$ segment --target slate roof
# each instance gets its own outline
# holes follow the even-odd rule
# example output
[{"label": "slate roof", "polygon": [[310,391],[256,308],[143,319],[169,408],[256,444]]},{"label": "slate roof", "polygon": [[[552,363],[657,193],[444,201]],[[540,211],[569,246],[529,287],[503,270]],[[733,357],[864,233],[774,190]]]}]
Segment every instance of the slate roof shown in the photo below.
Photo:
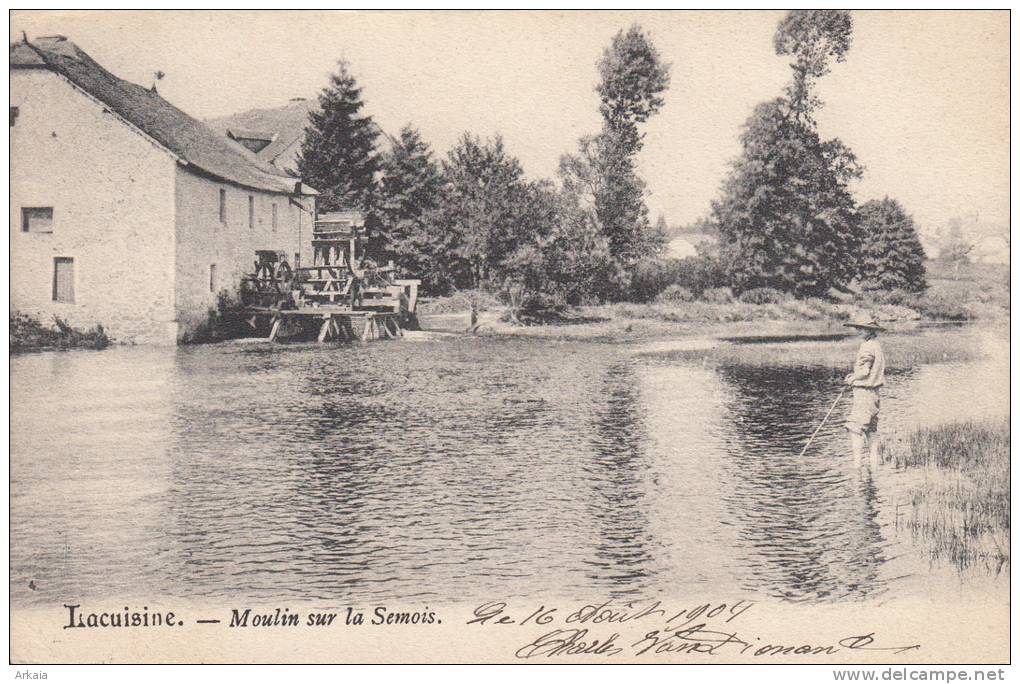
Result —
[{"label": "slate roof", "polygon": [[[284,172],[295,170],[297,165],[296,161],[305,133],[305,129],[309,124],[309,114],[320,109],[317,98],[308,99],[295,97],[282,107],[254,109],[222,117],[206,120],[207,125],[217,131],[229,136],[231,130],[237,132],[239,128],[274,136],[271,142],[257,152],[257,157],[264,162],[270,164]],[[373,122],[379,135],[377,152],[389,152],[395,144],[394,139]]]},{"label": "slate roof", "polygon": [[[40,68],[54,71],[105,105],[111,111],[157,142],[197,173],[257,190],[293,194],[300,179],[286,175],[258,158],[241,145],[219,134],[166,101],[156,91],[122,80],[105,69],[71,41],[61,36],[51,36],[14,44],[10,48],[10,68]],[[315,193],[309,188],[303,187],[304,194]]]},{"label": "slate roof", "polygon": [[302,98],[294,98],[283,107],[263,109],[255,109],[205,121],[215,131],[229,135],[233,131],[240,129],[261,131],[272,136],[271,142],[256,153],[260,160],[285,172],[296,167],[296,160],[304,134],[305,128],[309,122],[309,112],[318,107],[315,101]]},{"label": "slate roof", "polygon": [[266,132],[240,128],[232,128],[227,130],[227,135],[234,139],[245,139],[268,142],[272,142],[276,136],[275,134]]}]

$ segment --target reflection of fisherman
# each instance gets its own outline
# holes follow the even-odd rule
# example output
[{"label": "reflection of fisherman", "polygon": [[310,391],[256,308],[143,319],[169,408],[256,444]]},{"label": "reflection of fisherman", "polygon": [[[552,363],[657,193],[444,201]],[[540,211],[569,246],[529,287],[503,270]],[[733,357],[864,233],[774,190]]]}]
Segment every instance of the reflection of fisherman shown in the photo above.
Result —
[{"label": "reflection of fisherman", "polygon": [[884,383],[885,359],[882,348],[876,338],[878,332],[884,330],[872,317],[866,316],[845,324],[858,330],[864,339],[857,353],[853,370],[845,379],[846,384],[853,388],[853,405],[845,426],[849,432],[855,467],[861,465],[866,441],[869,447],[871,466],[874,470],[879,465],[880,453],[880,441],[877,433],[879,420],[880,398],[880,389]]}]

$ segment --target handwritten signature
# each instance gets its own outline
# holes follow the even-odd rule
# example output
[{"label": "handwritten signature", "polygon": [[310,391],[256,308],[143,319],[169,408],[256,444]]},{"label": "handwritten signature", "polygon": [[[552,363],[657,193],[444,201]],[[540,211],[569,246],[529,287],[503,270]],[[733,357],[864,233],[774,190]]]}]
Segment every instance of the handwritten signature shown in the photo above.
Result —
[{"label": "handwritten signature", "polygon": [[[607,601],[564,611],[557,607],[540,606],[536,609],[516,612],[504,601],[493,601],[482,604],[475,609],[467,625],[506,626],[549,625],[549,630],[515,651],[515,656],[520,659],[543,657],[590,655],[610,657],[626,652],[636,657],[664,654],[697,654],[753,657],[778,656],[824,656],[837,654],[844,650],[901,653],[920,649],[920,644],[895,646],[880,644],[875,632],[847,636],[831,642],[811,643],[778,643],[759,636],[747,636],[726,625],[737,619],[753,606],[754,602],[740,600],[732,603],[709,603],[696,605],[679,610],[668,609],[658,601],[618,603]],[[620,635],[627,624],[643,620],[656,621],[663,627],[647,631],[636,641]],[[594,625],[611,625],[620,629],[607,635],[593,633]]]}]

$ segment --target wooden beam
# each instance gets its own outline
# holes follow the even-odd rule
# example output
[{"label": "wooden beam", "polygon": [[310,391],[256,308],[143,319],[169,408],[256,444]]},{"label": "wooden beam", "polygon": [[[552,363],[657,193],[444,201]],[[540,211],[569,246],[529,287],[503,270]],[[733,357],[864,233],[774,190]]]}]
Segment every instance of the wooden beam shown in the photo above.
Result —
[{"label": "wooden beam", "polygon": [[329,337],[331,322],[332,318],[329,316],[325,316],[318,337],[318,343],[324,343]]},{"label": "wooden beam", "polygon": [[274,342],[278,334],[283,321],[282,316],[276,316],[273,320],[272,327],[268,339],[269,342]]}]

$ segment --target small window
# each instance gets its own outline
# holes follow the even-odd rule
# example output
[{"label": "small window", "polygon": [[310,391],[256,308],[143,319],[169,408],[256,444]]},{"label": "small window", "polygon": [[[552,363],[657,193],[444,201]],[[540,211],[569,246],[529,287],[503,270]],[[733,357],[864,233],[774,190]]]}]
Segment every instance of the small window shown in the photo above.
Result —
[{"label": "small window", "polygon": [[53,233],[53,207],[26,207],[22,209],[22,232],[45,233]]},{"label": "small window", "polygon": [[9,127],[13,127],[15,124],[18,116],[20,112],[19,107],[15,106],[10,106],[10,120]]},{"label": "small window", "polygon": [[52,300],[57,302],[74,303],[75,299],[74,294],[74,263],[73,258],[62,257],[54,258],[54,270]]},{"label": "small window", "polygon": [[213,293],[217,292],[217,269],[216,264],[210,264],[209,269],[209,291]]},{"label": "small window", "polygon": [[255,203],[254,196],[250,195],[248,197],[248,218],[249,228],[253,230],[255,223]]},{"label": "small window", "polygon": [[219,189],[219,219],[222,224],[226,224],[227,220],[226,199],[226,191],[223,189]]},{"label": "small window", "polygon": [[271,226],[274,233],[277,229],[278,225],[278,205],[274,202],[271,207]]}]

